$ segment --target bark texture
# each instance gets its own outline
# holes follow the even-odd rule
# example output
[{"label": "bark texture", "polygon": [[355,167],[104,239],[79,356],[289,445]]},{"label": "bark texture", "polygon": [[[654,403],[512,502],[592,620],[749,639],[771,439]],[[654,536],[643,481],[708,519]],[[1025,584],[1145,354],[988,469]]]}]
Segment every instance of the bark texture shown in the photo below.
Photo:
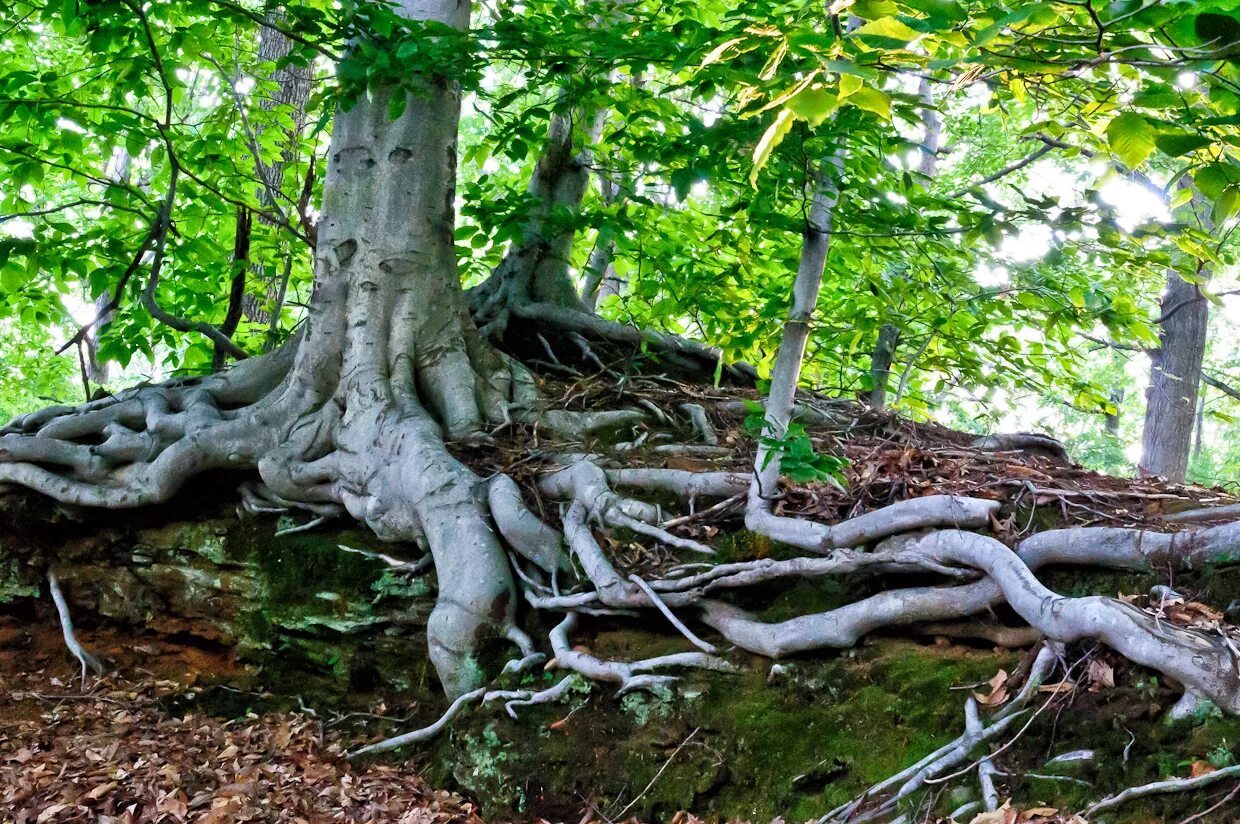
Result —
[{"label": "bark texture", "polygon": [[1196,284],[1187,282],[1173,272],[1168,274],[1166,291],[1161,303],[1164,318],[1160,326],[1160,346],[1150,353],[1151,373],[1143,432],[1143,451],[1138,471],[1145,476],[1159,476],[1174,482],[1184,482],[1188,465],[1207,334],[1209,309]]},{"label": "bark texture", "polygon": [[[280,159],[268,165],[256,156],[257,170],[262,186],[259,196],[264,209],[257,217],[261,225],[274,226],[267,212],[289,212],[292,201],[278,198],[278,193],[282,192],[287,169],[299,160],[296,148],[305,127],[306,108],[312,87],[313,68],[290,63],[276,68],[269,80],[275,84],[274,92],[261,100],[260,107],[267,111],[278,109],[291,115],[293,127],[287,131],[285,147]],[[243,307],[245,318],[258,323],[267,323],[280,313],[287,287],[287,270],[282,260],[254,261],[251,267],[255,289],[245,294]],[[260,30],[258,57],[265,63],[278,63],[291,53],[292,44],[287,35],[272,25],[263,25]],[[279,23],[283,18],[282,12],[273,12],[272,23]],[[285,256],[292,256],[294,249],[285,250]]]},{"label": "bark texture", "polygon": [[[1185,281],[1174,269],[1168,272],[1166,288],[1160,306],[1159,328],[1160,340],[1158,348],[1150,352],[1151,372],[1143,430],[1143,452],[1137,471],[1143,476],[1158,476],[1174,482],[1184,482],[1187,473],[1200,388],[1209,321],[1209,304],[1201,293],[1199,283],[1209,280],[1211,273],[1204,261],[1197,261],[1195,282]],[[1213,230],[1208,208],[1199,192],[1194,191],[1190,204],[1185,209],[1205,232]]]}]

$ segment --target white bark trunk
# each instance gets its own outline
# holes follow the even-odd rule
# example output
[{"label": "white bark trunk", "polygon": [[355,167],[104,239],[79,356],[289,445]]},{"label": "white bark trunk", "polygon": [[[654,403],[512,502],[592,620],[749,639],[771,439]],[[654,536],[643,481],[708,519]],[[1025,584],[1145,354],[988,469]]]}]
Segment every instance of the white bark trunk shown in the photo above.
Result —
[{"label": "white bark trunk", "polygon": [[[834,209],[838,198],[843,165],[842,150],[837,149],[826,161],[819,171],[804,231],[800,261],[793,287],[791,304],[771,376],[771,384],[765,407],[764,436],[776,439],[783,438],[791,419],[804,353],[830,247]],[[770,517],[770,499],[777,494],[780,469],[779,455],[760,443],[754,465],[754,479],[750,487],[747,519]]]}]

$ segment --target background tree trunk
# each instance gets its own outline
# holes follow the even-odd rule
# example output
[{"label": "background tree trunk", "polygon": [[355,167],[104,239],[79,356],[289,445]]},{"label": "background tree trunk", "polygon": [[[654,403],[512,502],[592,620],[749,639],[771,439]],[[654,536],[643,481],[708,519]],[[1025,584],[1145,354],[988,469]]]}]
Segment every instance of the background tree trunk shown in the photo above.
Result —
[{"label": "background tree trunk", "polygon": [[[877,341],[871,356],[870,376],[872,385],[870,391],[861,398],[876,410],[885,408],[892,363],[902,337],[902,330],[897,324],[885,323],[880,329]],[[930,79],[922,78],[919,83],[918,93],[924,105],[921,109],[923,125],[921,152],[918,170],[925,178],[921,183],[927,187],[937,173],[938,153],[941,145],[942,127],[942,118],[934,107]],[[888,277],[895,278],[901,276],[890,266],[887,273]]]},{"label": "background tree trunk", "polygon": [[[1160,346],[1150,352],[1151,372],[1142,440],[1143,452],[1137,471],[1142,476],[1159,476],[1174,482],[1184,482],[1187,472],[1208,330],[1209,306],[1196,283],[1188,283],[1174,269],[1168,273],[1166,290],[1160,303]],[[1209,216],[1209,207],[1199,193],[1195,192],[1189,207],[1200,226],[1207,232],[1213,228]],[[1197,261],[1198,280],[1209,280],[1210,272],[1202,261]]]},{"label": "background tree trunk", "polygon": [[864,399],[874,409],[885,409],[888,385],[893,359],[901,338],[901,328],[889,323],[884,323],[880,330],[877,342],[871,358],[871,367],[870,372],[872,387]]},{"label": "background tree trunk", "polygon": [[[266,213],[288,205],[272,203],[270,192],[281,192],[287,167],[298,161],[297,147],[305,126],[307,105],[313,81],[312,67],[289,63],[276,69],[270,79],[278,85],[273,95],[262,98],[260,105],[264,111],[279,109],[288,113],[295,125],[288,133],[282,158],[268,165],[256,157],[257,173],[265,182],[260,191],[260,200],[264,208],[258,215],[258,222],[267,228],[275,225]],[[246,319],[258,323],[270,323],[273,315],[279,313],[283,299],[283,278],[277,274],[285,268],[283,261],[253,261],[250,267],[253,288],[245,293],[243,300],[243,313]],[[284,33],[270,25],[260,27],[258,57],[265,62],[276,62],[287,57],[293,45]],[[283,21],[283,11],[272,12],[272,23]],[[284,253],[286,257],[294,253],[290,247]]]},{"label": "background tree trunk", "polygon": [[1159,476],[1174,482],[1182,482],[1186,477],[1206,340],[1209,310],[1196,284],[1188,283],[1173,272],[1168,275],[1166,291],[1161,303],[1166,319],[1161,323],[1159,348],[1150,352],[1152,369],[1147,395],[1147,406],[1143,432],[1143,455],[1138,469],[1141,476]]},{"label": "background tree trunk", "polygon": [[1116,388],[1111,391],[1109,399],[1116,411],[1112,414],[1109,413],[1105,415],[1104,426],[1104,431],[1108,434],[1114,437],[1119,437],[1120,417],[1120,411],[1124,399],[1125,393],[1123,388]]}]

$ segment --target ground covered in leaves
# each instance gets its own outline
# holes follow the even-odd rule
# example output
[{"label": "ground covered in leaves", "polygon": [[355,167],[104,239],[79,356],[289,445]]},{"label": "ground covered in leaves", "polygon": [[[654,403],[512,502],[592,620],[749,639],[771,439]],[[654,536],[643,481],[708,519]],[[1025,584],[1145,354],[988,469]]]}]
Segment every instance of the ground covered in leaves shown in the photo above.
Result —
[{"label": "ground covered in leaves", "polygon": [[[188,647],[167,644],[158,649],[137,650],[123,656],[132,664],[141,657],[156,663],[157,671],[138,666],[101,679],[89,676],[85,685],[65,662],[42,667],[51,638],[23,631],[25,668],[9,648],[0,667],[0,821],[17,824],[53,822],[230,824],[234,822],[394,822],[401,824],[481,823],[472,805],[457,795],[431,789],[415,772],[402,766],[377,764],[355,769],[343,757],[346,741],[311,710],[260,714],[249,712],[231,720],[193,710],[201,668],[226,669],[228,664]],[[90,640],[108,651],[105,633],[91,633]],[[19,631],[7,620],[0,630],[11,640]]]}]

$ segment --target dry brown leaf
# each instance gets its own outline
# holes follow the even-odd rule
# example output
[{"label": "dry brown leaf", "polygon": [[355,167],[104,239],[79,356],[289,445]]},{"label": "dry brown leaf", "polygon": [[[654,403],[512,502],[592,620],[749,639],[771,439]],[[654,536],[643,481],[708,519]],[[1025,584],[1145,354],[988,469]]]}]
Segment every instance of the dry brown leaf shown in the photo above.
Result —
[{"label": "dry brown leaf", "polygon": [[973,692],[973,697],[983,706],[998,706],[1007,701],[1009,696],[1006,685],[1009,676],[1006,670],[1001,670],[987,682],[991,689],[989,695],[983,695],[977,692]]},{"label": "dry brown leaf", "polygon": [[1069,680],[1060,680],[1062,681],[1043,685],[1038,688],[1038,692],[1056,694],[1070,692],[1075,689],[1077,685],[1073,682]]},{"label": "dry brown leaf", "polygon": [[42,824],[53,819],[57,815],[64,810],[69,808],[74,805],[66,804],[57,804],[48,807],[41,811],[36,820],[36,824]]},{"label": "dry brown leaf", "polygon": [[968,824],[1013,824],[1018,820],[1019,812],[1011,808],[1010,802],[1005,802],[1000,808],[994,811],[979,813]]},{"label": "dry brown leaf", "polygon": [[1216,768],[1208,762],[1201,760],[1194,760],[1191,765],[1190,773],[1191,777],[1197,777],[1211,773],[1216,771]]},{"label": "dry brown leaf", "polygon": [[1088,675],[1090,685],[1089,692],[1096,692],[1115,687],[1113,667],[1100,659],[1093,659],[1089,662]]}]

